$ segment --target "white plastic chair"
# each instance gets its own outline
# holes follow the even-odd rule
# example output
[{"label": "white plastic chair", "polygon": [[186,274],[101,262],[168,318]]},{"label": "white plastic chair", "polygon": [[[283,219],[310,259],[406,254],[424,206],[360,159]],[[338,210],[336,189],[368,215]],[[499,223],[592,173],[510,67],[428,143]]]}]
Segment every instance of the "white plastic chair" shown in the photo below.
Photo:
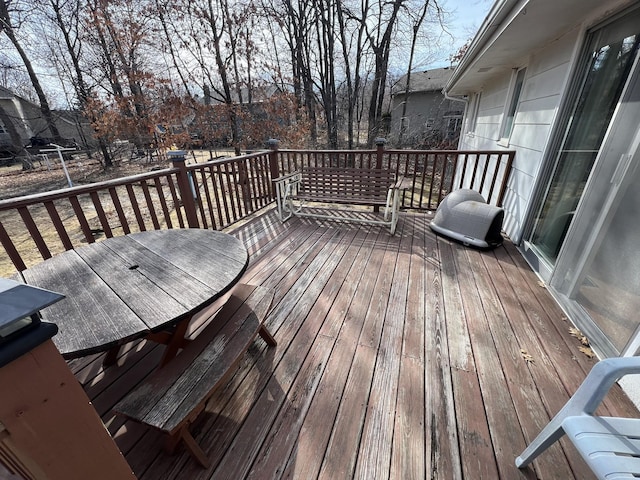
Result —
[{"label": "white plastic chair", "polygon": [[559,412],[515,461],[517,468],[524,468],[556,441],[566,434],[592,470],[598,478],[607,480],[637,478],[640,476],[640,419],[595,416],[593,414],[613,384],[624,375],[636,373],[640,373],[640,357],[608,358],[599,362],[594,366],[577,391]]}]

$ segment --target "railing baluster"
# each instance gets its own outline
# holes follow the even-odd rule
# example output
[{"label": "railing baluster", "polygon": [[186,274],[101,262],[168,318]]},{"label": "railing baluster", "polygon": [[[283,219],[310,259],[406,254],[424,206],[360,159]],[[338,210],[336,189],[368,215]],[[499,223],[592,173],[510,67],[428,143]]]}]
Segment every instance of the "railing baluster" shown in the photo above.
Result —
[{"label": "railing baluster", "polygon": [[490,155],[486,154],[484,155],[485,163],[484,161],[484,166],[481,178],[480,187],[479,185],[478,191],[482,193],[488,171],[490,159]]},{"label": "railing baluster", "polygon": [[53,202],[54,201],[47,201],[43,203],[45,207],[60,239],[62,243],[65,250],[69,250],[73,249],[73,245],[69,237],[65,227]]},{"label": "railing baluster", "polygon": [[256,171],[256,167],[257,163],[250,160],[248,160],[246,165],[247,183],[247,193],[250,203],[251,207],[248,212],[252,212],[258,209],[261,201],[261,193],[256,182],[257,178]]},{"label": "railing baluster", "polygon": [[124,234],[130,234],[130,229],[127,218],[125,214],[116,189],[114,186],[113,188],[109,188],[109,193],[115,208]]},{"label": "railing baluster", "polygon": [[436,204],[439,205],[442,200],[443,196],[444,187],[448,161],[448,154],[444,153],[446,154],[442,154],[442,166],[440,176],[438,192],[438,198]]},{"label": "railing baluster", "polygon": [[[224,208],[223,209],[223,213],[227,222],[221,222],[221,225],[227,225],[231,223],[232,219],[229,209],[229,204],[231,204],[233,209],[233,199],[232,195],[227,195],[228,191],[230,194],[230,189],[228,183],[228,175],[226,167],[226,164],[220,164],[218,167],[218,178],[220,182],[220,190]],[[223,166],[224,168],[224,173],[223,170]]]},{"label": "railing baluster", "polygon": [[80,226],[81,230],[85,236],[85,240],[89,243],[94,243],[95,239],[92,232],[89,224],[87,220],[77,195],[73,195],[69,197],[69,201],[73,209]]},{"label": "railing baluster", "polygon": [[[103,231],[108,239],[113,236],[112,230],[111,229],[105,212],[102,203],[98,194],[98,192],[91,192],[90,197],[92,201],[100,222]],[[72,245],[69,249],[73,248]]]},{"label": "railing baluster", "polygon": [[[487,202],[489,202],[490,203],[493,196],[493,192],[500,168],[501,160],[500,162],[501,156],[502,155],[498,155],[496,159],[496,164],[494,170],[493,168],[493,173],[487,197]],[[492,158],[489,154],[488,159]]]},{"label": "railing baluster", "polygon": [[51,257],[51,254],[31,214],[26,206],[18,207],[18,211],[29,233],[40,253],[43,258],[47,259]]},{"label": "railing baluster", "polygon": [[439,153],[435,152],[432,157],[433,159],[431,170],[431,178],[429,191],[428,202],[429,208],[431,208],[433,196],[433,192],[434,184],[436,180],[436,172],[437,166],[438,154]]},{"label": "railing baluster", "polygon": [[207,221],[201,194],[201,188],[198,183],[197,176],[193,174],[196,172],[192,170],[188,173],[190,181],[190,188],[194,188],[192,193],[195,193],[195,197],[194,201],[198,211],[199,211],[202,222],[202,228],[208,228],[208,223]]},{"label": "railing baluster", "polygon": [[458,153],[453,156],[453,162],[450,180],[448,190],[449,194],[454,189],[454,185],[457,168],[459,157]]},{"label": "railing baluster", "polygon": [[472,174],[471,176],[472,180],[470,188],[474,189],[476,181],[477,175],[478,166],[480,158],[479,157],[480,154],[476,154],[475,157],[475,161]]},{"label": "railing baluster", "polygon": [[512,152],[508,152],[508,156],[507,163],[504,170],[503,178],[499,194],[496,203],[496,205],[501,207],[503,204],[504,198],[506,191],[512,168],[513,163],[515,156],[515,151],[510,151]]},{"label": "railing baluster", "polygon": [[17,250],[14,244],[1,221],[0,224],[0,242],[7,253],[9,258],[13,264],[17,271],[23,271],[27,268],[21,256]]},{"label": "railing baluster", "polygon": [[[428,154],[424,154],[423,159],[423,164],[421,169],[422,171],[421,175],[420,194],[419,204],[418,207],[423,209],[423,204],[422,200],[423,196],[423,192],[425,191],[427,178],[427,172]],[[426,209],[430,209],[430,205],[428,203]],[[413,202],[413,197],[412,200]]]},{"label": "railing baluster", "polygon": [[252,201],[250,191],[249,178],[249,174],[245,159],[245,161],[237,162],[238,174],[238,179],[237,184],[239,187],[236,192],[241,196],[241,202],[239,199],[239,205],[242,205],[244,208],[245,215],[252,211]]},{"label": "railing baluster", "polygon": [[215,198],[215,204],[217,208],[217,220],[216,224],[221,228],[224,223],[223,217],[222,204],[220,200],[220,194],[219,192],[224,190],[218,190],[223,188],[219,178],[215,171],[220,169],[217,165],[215,168],[212,166],[209,167],[213,193]]},{"label": "railing baluster", "polygon": [[160,179],[158,177],[154,179],[154,183],[156,190],[158,194],[158,198],[161,205],[161,209],[163,213],[165,223],[169,229],[173,228],[172,226],[172,222],[170,214]]},{"label": "railing baluster", "polygon": [[[243,207],[242,200],[240,195],[239,174],[236,167],[237,164],[234,162],[232,163],[226,163],[227,171],[231,171],[231,176],[228,176],[228,188],[229,188],[233,206],[233,222],[242,216],[241,212]],[[233,194],[230,192],[233,191]]]},{"label": "railing baluster", "polygon": [[133,189],[133,185],[129,184],[125,186],[129,199],[132,208],[140,231],[146,231],[146,227],[139,206],[138,201],[136,197]]},{"label": "railing baluster", "polygon": [[145,179],[140,184],[142,188],[144,197],[146,202],[146,205],[150,215],[151,219],[153,225],[155,230],[159,230],[160,226],[158,220],[153,202],[151,198],[149,189]]},{"label": "railing baluster", "polygon": [[176,182],[173,175],[169,175],[167,178],[168,180],[168,184],[176,215],[178,219],[179,228],[185,228],[185,223],[184,218],[182,210],[182,203],[178,195],[176,186]]},{"label": "railing baluster", "polygon": [[[200,189],[204,192],[204,196],[206,199],[207,205],[207,209],[213,229],[216,229],[216,224],[214,214],[213,206],[211,201],[210,192],[210,188],[209,186],[210,182],[207,178],[205,169],[201,168],[197,170],[199,170],[201,179],[201,185]],[[203,220],[203,224],[204,228],[208,228],[208,224],[204,212],[202,214]],[[200,194],[200,203],[202,207],[202,194]]]},{"label": "railing baluster", "polygon": [[468,153],[465,153],[464,157],[464,161],[462,171],[460,175],[460,180],[458,186],[458,188],[463,188],[465,179],[466,177],[466,172],[469,158],[468,157]]}]

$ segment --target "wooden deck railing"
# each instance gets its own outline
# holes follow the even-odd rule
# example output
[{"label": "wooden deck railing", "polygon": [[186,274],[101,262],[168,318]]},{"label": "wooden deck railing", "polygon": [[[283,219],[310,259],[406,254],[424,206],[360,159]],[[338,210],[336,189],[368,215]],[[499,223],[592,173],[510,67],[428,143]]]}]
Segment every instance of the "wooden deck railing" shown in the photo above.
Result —
[{"label": "wooden deck railing", "polygon": [[95,241],[99,238],[155,229],[188,227],[221,229],[244,218],[273,201],[269,168],[270,152],[261,152],[249,155],[187,166],[183,157],[174,159],[173,168],[82,186],[0,201],[0,242],[7,255],[0,254],[0,277],[13,274],[11,266],[20,271],[35,263],[62,251]]},{"label": "wooden deck railing", "polygon": [[279,172],[289,173],[303,166],[340,166],[360,168],[380,168],[393,169],[398,174],[411,179],[411,189],[406,191],[402,204],[403,208],[435,210],[444,196],[455,189],[470,188],[482,193],[489,203],[502,207],[503,201],[515,153],[511,151],[395,150],[387,150],[379,143],[377,150],[328,150],[320,151],[282,150],[278,151]]},{"label": "wooden deck railing", "polygon": [[174,158],[173,168],[94,184],[0,201],[0,243],[7,255],[0,255],[0,276],[11,275],[55,254],[106,237],[153,229],[174,228],[203,228],[222,229],[248,216],[274,201],[274,188],[271,180],[302,165],[335,165],[390,168],[410,179],[412,187],[405,194],[402,207],[407,208],[433,210],[447,193],[458,188],[472,188],[481,192],[492,204],[501,205],[514,156],[514,152],[481,152],[385,150],[381,144],[375,150],[329,151],[278,150],[274,144],[271,150],[223,160],[216,160],[200,164],[186,165],[183,157]]}]

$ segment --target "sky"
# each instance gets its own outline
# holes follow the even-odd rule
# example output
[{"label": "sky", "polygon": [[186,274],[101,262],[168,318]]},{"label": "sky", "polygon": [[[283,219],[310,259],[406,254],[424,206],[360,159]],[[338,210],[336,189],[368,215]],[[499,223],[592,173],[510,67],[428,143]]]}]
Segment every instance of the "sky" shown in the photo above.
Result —
[{"label": "sky", "polygon": [[495,0],[441,0],[440,5],[448,13],[446,20],[454,40],[442,41],[447,46],[443,48],[442,56],[427,66],[429,68],[436,68],[449,66],[448,58],[450,54],[456,52],[466,41],[474,36],[482,24],[486,16],[495,2]]}]

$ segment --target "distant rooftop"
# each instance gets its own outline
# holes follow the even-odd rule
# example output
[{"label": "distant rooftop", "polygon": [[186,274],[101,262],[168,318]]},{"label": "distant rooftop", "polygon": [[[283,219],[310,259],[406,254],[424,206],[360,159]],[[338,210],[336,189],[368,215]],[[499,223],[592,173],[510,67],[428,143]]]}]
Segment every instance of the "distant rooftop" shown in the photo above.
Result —
[{"label": "distant rooftop", "polygon": [[[442,90],[452,75],[454,69],[449,67],[442,68],[423,71],[411,72],[409,92],[436,91]],[[405,92],[407,88],[407,75],[403,75],[392,87],[392,94],[396,95]]]}]

